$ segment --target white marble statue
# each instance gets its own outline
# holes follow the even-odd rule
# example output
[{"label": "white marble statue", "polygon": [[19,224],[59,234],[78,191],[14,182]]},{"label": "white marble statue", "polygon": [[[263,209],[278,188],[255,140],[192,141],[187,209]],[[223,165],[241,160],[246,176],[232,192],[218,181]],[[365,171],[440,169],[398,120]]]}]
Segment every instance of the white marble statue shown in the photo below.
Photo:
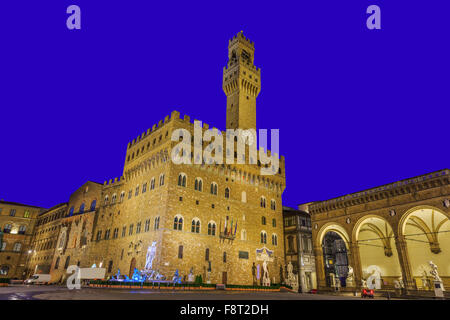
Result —
[{"label": "white marble statue", "polygon": [[267,266],[267,262],[268,261],[264,260],[263,265],[263,286],[270,286],[270,281],[269,274]]},{"label": "white marble statue", "polygon": [[365,279],[361,279],[361,284],[362,288],[367,288],[367,283]]},{"label": "white marble statue", "polygon": [[430,274],[434,277],[434,281],[438,282],[442,282],[442,280],[439,276],[437,269],[437,265],[435,264],[431,261],[429,261],[429,264],[431,268]]},{"label": "white marble statue", "polygon": [[153,259],[154,259],[156,251],[156,242],[154,241],[151,246],[148,247],[146,257],[146,263],[144,269],[147,270],[151,270],[152,268]]},{"label": "white marble statue", "polygon": [[287,279],[287,283],[294,291],[298,291],[298,277],[293,272],[293,266],[291,262],[289,262],[287,266],[287,273],[288,271]]}]

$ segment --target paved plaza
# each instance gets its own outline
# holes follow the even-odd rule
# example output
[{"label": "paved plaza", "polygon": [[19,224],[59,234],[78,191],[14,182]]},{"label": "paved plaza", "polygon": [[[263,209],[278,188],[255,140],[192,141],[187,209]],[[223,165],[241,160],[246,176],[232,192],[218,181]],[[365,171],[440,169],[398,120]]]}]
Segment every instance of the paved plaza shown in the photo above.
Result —
[{"label": "paved plaza", "polygon": [[[90,288],[88,287],[77,290],[70,290],[62,286],[32,286],[19,285],[15,286],[5,287],[0,288],[0,300],[363,300],[359,297],[318,294],[303,294],[287,292],[256,292],[234,291],[175,291],[166,291],[130,289]],[[373,300],[384,300],[387,298],[377,297]]]}]

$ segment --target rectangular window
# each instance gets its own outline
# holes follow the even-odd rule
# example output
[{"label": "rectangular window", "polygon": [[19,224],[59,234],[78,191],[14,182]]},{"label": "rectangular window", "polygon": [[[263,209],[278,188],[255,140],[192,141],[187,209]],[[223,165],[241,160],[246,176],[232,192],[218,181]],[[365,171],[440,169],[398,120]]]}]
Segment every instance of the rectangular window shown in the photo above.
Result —
[{"label": "rectangular window", "polygon": [[122,230],[122,237],[125,237],[126,235],[126,226],[124,226]]},{"label": "rectangular window", "polygon": [[178,258],[181,259],[183,258],[183,246],[181,245],[180,244],[178,254]]},{"label": "rectangular window", "polygon": [[249,253],[246,251],[239,251],[239,259],[248,259],[249,257]]},{"label": "rectangular window", "polygon": [[227,257],[226,252],[223,252],[223,262],[226,263],[227,261]]},{"label": "rectangular window", "polygon": [[133,233],[133,229],[134,225],[132,223],[129,227],[129,235],[132,235]]},{"label": "rectangular window", "polygon": [[29,218],[30,217],[30,213],[27,209],[24,214],[24,218]]},{"label": "rectangular window", "polygon": [[141,222],[139,222],[138,224],[137,222],[136,233],[136,234],[140,233],[141,229]]}]

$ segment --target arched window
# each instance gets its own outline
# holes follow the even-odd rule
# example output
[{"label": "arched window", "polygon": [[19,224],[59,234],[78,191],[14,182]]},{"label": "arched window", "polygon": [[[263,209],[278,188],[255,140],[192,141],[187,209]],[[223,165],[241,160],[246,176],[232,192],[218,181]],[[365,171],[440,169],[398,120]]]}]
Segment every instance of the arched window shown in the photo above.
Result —
[{"label": "arched window", "polygon": [[160,217],[156,217],[155,219],[154,226],[154,230],[158,230],[159,228]]},{"label": "arched window", "polygon": [[266,225],[266,220],[265,216],[262,216],[262,225]]},{"label": "arched window", "polygon": [[150,190],[154,190],[155,186],[155,178],[152,178],[151,181],[150,186]]},{"label": "arched window", "polygon": [[260,204],[261,207],[266,208],[266,198],[265,197],[261,197]]},{"label": "arched window", "polygon": [[4,227],[3,232],[6,233],[10,233],[12,228],[12,225],[10,224],[6,224]]},{"label": "arched window", "polygon": [[261,242],[262,244],[266,244],[267,242],[267,235],[265,231],[262,231],[261,234]]},{"label": "arched window", "polygon": [[208,223],[208,235],[210,235],[215,236],[216,232],[216,223],[212,221]]},{"label": "arched window", "polygon": [[21,234],[25,234],[26,230],[26,226],[23,225],[19,227],[19,232],[17,233]]},{"label": "arched window", "polygon": [[273,198],[271,201],[271,208],[272,210],[276,210],[276,202]]},{"label": "arched window", "polygon": [[162,186],[164,185],[164,174],[161,174],[159,178],[159,185]]},{"label": "arched window", "polygon": [[196,178],[195,180],[195,184],[194,188],[195,187],[194,189],[197,191],[203,191],[203,187],[202,185],[203,183],[201,178]]},{"label": "arched window", "polygon": [[277,235],[276,234],[272,234],[272,245],[275,245],[276,247],[277,243]]},{"label": "arched window", "polygon": [[139,194],[140,187],[138,184],[135,189],[135,196],[138,196]]},{"label": "arched window", "polygon": [[117,195],[115,194],[113,194],[111,200],[111,204],[115,204]]},{"label": "arched window", "polygon": [[60,260],[60,257],[57,257],[54,267],[54,269],[58,269]]},{"label": "arched window", "polygon": [[244,203],[248,202],[247,201],[246,192],[244,191],[242,191],[241,196],[241,201]]},{"label": "arched window", "polygon": [[80,214],[84,213],[85,203],[82,203],[80,207],[79,212]]},{"label": "arched window", "polygon": [[225,188],[225,198],[230,198],[230,190],[227,186],[227,188]]},{"label": "arched window", "polygon": [[74,207],[72,206],[69,211],[69,216],[72,216],[74,211]]},{"label": "arched window", "polygon": [[5,251],[7,243],[4,241],[2,241],[0,251]]},{"label": "arched window", "polygon": [[194,218],[192,221],[191,228],[191,232],[196,233],[200,233],[200,220],[198,218]]},{"label": "arched window", "polygon": [[142,189],[142,193],[145,193],[147,190],[147,183],[144,183]]},{"label": "arched window", "polygon": [[183,220],[182,216],[178,215],[176,217],[175,215],[174,222],[174,230],[182,230],[183,224]]},{"label": "arched window", "polygon": [[214,195],[217,195],[218,186],[217,183],[213,182],[212,184],[211,182],[211,186],[210,193]]},{"label": "arched window", "polygon": [[122,203],[124,199],[125,193],[125,191],[122,191],[120,195],[119,202],[120,203]]},{"label": "arched window", "polygon": [[186,174],[182,173],[180,173],[178,177],[178,186],[186,187]]},{"label": "arched window", "polygon": [[241,230],[241,240],[247,240],[247,234],[245,229]]},{"label": "arched window", "polygon": [[70,261],[70,256],[67,256],[64,267],[64,269],[67,269],[69,265]]},{"label": "arched window", "polygon": [[109,196],[107,196],[109,195],[105,196],[104,200],[104,204],[105,206],[108,205],[109,200]]},{"label": "arched window", "polygon": [[96,200],[94,200],[91,202],[90,211],[95,211],[96,207]]}]

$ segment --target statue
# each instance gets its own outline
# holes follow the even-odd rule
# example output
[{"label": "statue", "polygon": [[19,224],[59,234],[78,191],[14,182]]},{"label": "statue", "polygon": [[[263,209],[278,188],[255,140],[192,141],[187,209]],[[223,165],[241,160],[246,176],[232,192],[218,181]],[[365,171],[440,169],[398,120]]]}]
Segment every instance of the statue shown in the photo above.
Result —
[{"label": "statue", "polygon": [[257,280],[256,275],[256,267],[254,262],[253,261],[252,269],[252,273],[253,285],[256,285],[257,283],[256,278]]},{"label": "statue", "polygon": [[263,286],[270,286],[270,281],[269,274],[267,266],[267,262],[268,261],[264,260],[263,265]]},{"label": "statue", "polygon": [[146,257],[146,263],[144,269],[149,270],[153,269],[152,268],[152,263],[155,256],[156,250],[156,242],[154,241],[151,246],[148,247]]},{"label": "statue", "polygon": [[366,288],[367,288],[367,283],[365,279],[361,279],[361,285],[363,289]]},{"label": "statue", "polygon": [[424,269],[423,271],[422,276],[422,288],[425,290],[429,290],[430,286],[430,283],[428,279],[427,273]]},{"label": "statue", "polygon": [[437,269],[437,265],[435,264],[431,261],[429,261],[429,264],[431,268],[430,274],[434,277],[434,281],[438,282],[442,282],[442,279],[439,277]]},{"label": "statue", "polygon": [[349,264],[348,268],[348,272],[346,281],[348,285],[349,286],[353,287],[354,275],[354,271],[353,269]]},{"label": "statue", "polygon": [[175,283],[176,283],[180,284],[181,282],[181,276],[179,276],[179,272],[177,268],[172,279],[172,282]]},{"label": "statue", "polygon": [[298,281],[298,276],[293,273],[293,266],[291,262],[289,262],[287,266],[287,285],[289,285],[294,291],[298,291],[298,286],[299,288]]},{"label": "statue", "polygon": [[191,267],[188,277],[188,282],[194,282],[195,278],[194,280],[193,268]]}]

